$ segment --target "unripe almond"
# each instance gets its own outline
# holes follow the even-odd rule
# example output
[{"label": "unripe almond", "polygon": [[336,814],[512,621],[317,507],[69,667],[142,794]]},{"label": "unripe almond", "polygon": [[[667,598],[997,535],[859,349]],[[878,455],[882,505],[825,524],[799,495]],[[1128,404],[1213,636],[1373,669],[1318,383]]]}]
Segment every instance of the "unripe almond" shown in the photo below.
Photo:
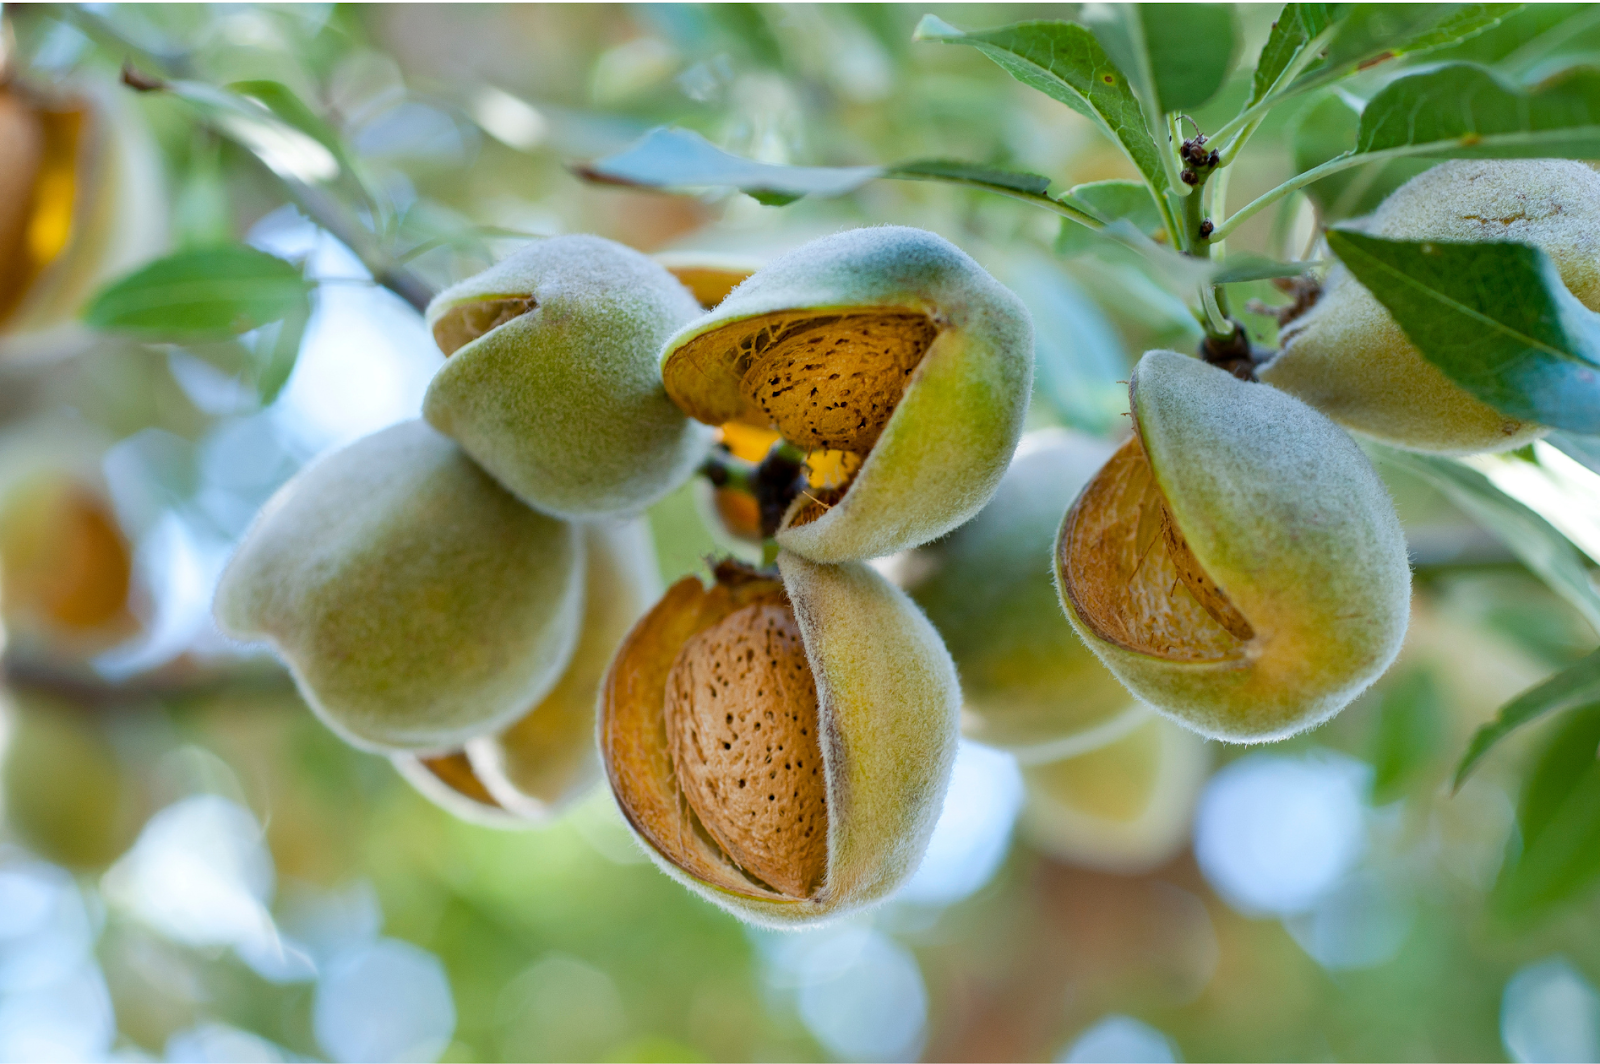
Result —
[{"label": "unripe almond", "polygon": [[743,919],[775,926],[809,923],[881,901],[909,876],[920,859],[942,802],[955,750],[958,697],[954,670],[935,632],[907,598],[871,569],[858,564],[827,566],[780,552],[778,578],[723,562],[709,590],[692,577],[675,584],[629,635],[608,672],[601,703],[601,753],[619,807],[653,859],[674,878]]},{"label": "unripe almond", "polygon": [[584,614],[573,654],[557,685],[535,706],[505,730],[469,741],[465,749],[474,771],[498,805],[531,822],[545,821],[588,792],[601,775],[595,739],[599,689],[611,660],[630,628],[661,594],[660,577],[647,521],[637,519],[625,522],[591,522],[581,526],[585,549]]},{"label": "unripe almond", "polygon": [[1245,743],[1283,738],[1329,718],[1384,672],[1398,652],[1406,627],[1410,584],[1405,542],[1392,502],[1367,460],[1347,435],[1315,410],[1288,395],[1174,353],[1155,351],[1141,359],[1129,388],[1136,436],[1121,448],[1083,491],[1063,521],[1056,553],[1058,583],[1068,618],[1090,649],[1142,700],[1206,736]]},{"label": "unripe almond", "polygon": [[[1334,268],[1316,305],[1282,330],[1283,352],[1257,372],[1262,380],[1301,398],[1347,428],[1400,447],[1449,455],[1516,448],[1548,432],[1545,427],[1500,413],[1467,392],[1420,354],[1385,308],[1343,265]],[[1368,220],[1364,230],[1375,236],[1407,241],[1512,242],[1533,245],[1548,254],[1571,293],[1590,310],[1600,310],[1600,175],[1583,163],[1561,159],[1449,160],[1416,177],[1391,194]]]},{"label": "unripe almond", "polygon": [[793,501],[776,538],[784,549],[825,563],[872,558],[927,542],[969,519],[993,493],[1020,434],[1032,381],[1032,323],[1020,301],[957,248],[930,232],[901,226],[852,230],[806,244],[756,272],[709,313],[681,329],[663,349],[662,376],[669,394],[689,415],[709,425],[772,429],[810,455],[811,489]]},{"label": "unripe almond", "polygon": [[101,286],[163,250],[167,237],[167,203],[158,153],[142,120],[121,89],[95,82],[50,95],[32,92],[15,83],[0,87],[0,143],[6,146],[0,165],[0,348],[0,359],[15,361],[60,357],[83,348],[94,335],[76,319],[82,306]]},{"label": "unripe almond", "polygon": [[504,727],[542,699],[560,677],[572,654],[582,605],[583,546],[576,527],[530,510],[504,491],[451,442],[418,420],[375,433],[308,466],[266,504],[221,578],[214,608],[220,625],[237,638],[266,638],[286,661],[309,704],[332,729],[357,746],[388,752],[428,752],[453,749],[476,735]]},{"label": "unripe almond", "polygon": [[1119,874],[1140,874],[1165,864],[1185,847],[1197,799],[1210,769],[1211,755],[1205,739],[1143,708],[1138,711],[1139,723],[1120,739],[1094,750],[1056,761],[1024,768],[1027,799],[1018,825],[1024,838],[1037,849],[1067,863]]},{"label": "unripe almond", "polygon": [[489,269],[444,291],[430,304],[426,319],[447,359],[425,396],[424,416],[434,427],[455,439],[488,472],[527,504],[552,515],[575,518],[634,513],[671,491],[692,473],[709,444],[709,433],[685,417],[665,395],[656,359],[662,341],[700,309],[688,291],[659,264],[620,244],[592,236],[565,236],[534,242]]},{"label": "unripe almond", "polygon": [[1108,743],[1135,726],[1145,713],[1116,678],[1088,650],[1062,614],[1048,562],[1063,512],[1116,448],[1108,442],[1059,428],[1036,431],[1024,436],[995,496],[977,517],[949,535],[912,553],[905,566],[907,589],[942,635],[960,674],[963,692],[962,729],[967,738],[1010,751],[1025,763],[1053,761]]},{"label": "unripe almond", "polygon": [[465,752],[459,751],[433,755],[393,754],[390,759],[398,772],[416,791],[443,810],[464,821],[502,830],[527,830],[539,822],[521,816],[505,808],[496,800],[477,773]]}]

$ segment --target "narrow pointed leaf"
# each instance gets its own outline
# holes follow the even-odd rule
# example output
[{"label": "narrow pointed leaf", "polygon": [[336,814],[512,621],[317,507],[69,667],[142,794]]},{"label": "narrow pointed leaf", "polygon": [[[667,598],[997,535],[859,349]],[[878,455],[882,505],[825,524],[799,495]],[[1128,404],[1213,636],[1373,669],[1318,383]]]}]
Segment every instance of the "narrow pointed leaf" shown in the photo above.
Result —
[{"label": "narrow pointed leaf", "polygon": [[1119,144],[1152,188],[1165,187],[1166,179],[1155,141],[1146,126],[1144,114],[1128,80],[1089,29],[1072,23],[1056,21],[1023,22],[988,31],[962,32],[930,14],[917,27],[915,39],[976,47],[1019,81],[1093,119]]},{"label": "narrow pointed leaf", "polygon": [[1491,749],[1514,730],[1545,715],[1592,702],[1600,698],[1600,652],[1596,652],[1513,699],[1501,708],[1493,721],[1482,726],[1474,735],[1455,773],[1454,787],[1458,789]]},{"label": "narrow pointed leaf", "polygon": [[1539,514],[1500,491],[1480,472],[1450,459],[1374,447],[1372,452],[1383,462],[1411,473],[1436,487],[1468,516],[1494,536],[1553,591],[1575,608],[1596,631],[1600,633],[1600,596],[1591,580],[1585,557],[1574,544]]},{"label": "narrow pointed leaf", "polygon": [[149,264],[101,289],[83,313],[87,323],[98,329],[120,332],[155,341],[196,341],[230,337],[291,316],[309,314],[309,285],[297,267],[275,256],[239,244],[184,250]]},{"label": "narrow pointed leaf", "polygon": [[1371,4],[1353,4],[1338,22],[1338,27],[1329,43],[1323,60],[1296,79],[1290,90],[1296,94],[1400,56],[1416,57],[1476,36],[1520,8],[1521,4]]},{"label": "narrow pointed leaf", "polygon": [[1328,3],[1286,3],[1274,24],[1260,54],[1252,80],[1252,90],[1245,106],[1250,108],[1264,99],[1287,69],[1298,59],[1305,48],[1333,22]]}]

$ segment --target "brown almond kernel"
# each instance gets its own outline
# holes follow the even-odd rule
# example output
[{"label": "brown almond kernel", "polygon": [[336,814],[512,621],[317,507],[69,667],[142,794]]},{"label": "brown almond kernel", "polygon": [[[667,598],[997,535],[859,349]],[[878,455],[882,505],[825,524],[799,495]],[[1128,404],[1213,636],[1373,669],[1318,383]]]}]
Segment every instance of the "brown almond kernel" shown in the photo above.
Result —
[{"label": "brown almond kernel", "polygon": [[670,752],[681,792],[707,832],[740,869],[789,897],[810,897],[820,886],[827,868],[827,823],[825,779],[818,736],[818,703],[815,683],[792,610],[768,601],[744,607],[698,633],[683,646],[668,677],[664,713]]}]

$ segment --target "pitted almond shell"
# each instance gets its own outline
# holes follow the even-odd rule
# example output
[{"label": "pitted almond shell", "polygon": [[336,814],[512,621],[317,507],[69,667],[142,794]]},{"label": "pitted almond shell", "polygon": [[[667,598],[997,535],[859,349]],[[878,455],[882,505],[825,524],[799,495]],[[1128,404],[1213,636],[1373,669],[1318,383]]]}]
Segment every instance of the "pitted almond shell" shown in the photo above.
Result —
[{"label": "pitted almond shell", "polygon": [[1062,613],[1050,570],[1039,563],[1052,552],[1062,513],[1115,449],[1111,443],[1056,427],[1025,434],[995,496],[976,518],[947,536],[912,553],[905,567],[907,589],[942,635],[960,674],[963,692],[962,729],[966,738],[1010,751],[1023,763],[1054,761],[1111,742],[1139,723],[1144,713],[1121,684],[1084,645]]},{"label": "pitted almond shell", "polygon": [[[628,636],[608,673],[601,702],[601,754],[620,810],[658,866],[691,889],[745,920],[777,927],[810,923],[881,901],[915,870],[939,812],[954,756],[959,695],[953,667],[936,634],[912,603],[873,570],[860,564],[819,565],[785,552],[779,555],[779,580],[724,563],[710,589],[691,577],[674,585]],[[667,715],[668,690],[676,671],[679,683],[691,678],[739,689],[739,710],[724,710],[721,721],[701,707],[673,726],[680,744],[698,737],[703,751],[687,763],[702,779],[688,784],[692,789],[715,783],[723,799],[695,799],[724,822],[718,830],[746,855],[762,848],[783,872],[742,867],[698,817],[678,776]],[[740,777],[750,792],[756,767],[772,774],[754,804],[777,805],[776,781],[786,782],[788,834],[749,827],[749,807],[738,797]],[[808,877],[818,808],[826,818],[826,862],[819,881]],[[754,747],[757,722],[778,734],[788,765],[767,764],[766,739]],[[793,633],[797,632],[814,689],[816,728],[809,727],[807,691],[799,676]],[[806,740],[815,737],[825,786],[820,801],[811,789]],[[760,668],[737,669],[758,646],[773,653]],[[790,685],[780,697],[758,696],[769,676]],[[734,839],[739,814],[747,824]]]},{"label": "pitted almond shell", "polygon": [[709,445],[709,431],[686,418],[665,395],[656,357],[664,338],[700,311],[691,294],[658,263],[620,244],[592,236],[564,236],[533,242],[489,269],[444,291],[429,305],[427,323],[448,359],[432,381],[423,404],[427,422],[453,439],[506,488],[529,505],[558,517],[580,518],[634,514],[674,489],[694,471]]},{"label": "pitted almond shell", "polygon": [[776,538],[782,548],[817,561],[834,562],[883,556],[933,539],[969,519],[992,494],[1020,435],[1032,376],[1032,325],[1020,301],[960,250],[929,231],[893,226],[848,231],[805,244],[758,271],[709,313],[681,329],[663,348],[662,375],[669,395],[686,413],[705,424],[771,428],[809,454],[813,472],[826,463],[839,473],[793,503]]},{"label": "pitted almond shell", "polygon": [[1023,838],[1035,848],[1065,863],[1123,875],[1144,874],[1172,860],[1186,845],[1196,804],[1210,768],[1212,752],[1203,738],[1146,709],[1140,709],[1136,727],[1115,742],[1074,757],[1024,768],[1027,800],[1018,824]]},{"label": "pitted almond shell", "polygon": [[160,253],[166,247],[168,208],[159,154],[142,119],[121,88],[92,81],[49,95],[31,92],[14,83],[0,89],[0,143],[7,144],[7,158],[0,162],[0,192],[7,206],[0,208],[0,248],[6,265],[0,267],[0,359],[17,362],[63,357],[87,347],[94,335],[76,319],[83,305],[102,285]]},{"label": "pitted almond shell", "polygon": [[454,749],[477,735],[505,727],[546,695],[558,680],[573,653],[583,597],[583,548],[577,527],[532,511],[503,490],[449,440],[417,420],[375,433],[308,466],[266,504],[222,576],[214,605],[218,621],[232,636],[267,639],[286,662],[310,705],[332,729],[357,746],[387,752],[425,752]]},{"label": "pitted almond shell", "polygon": [[1136,369],[1130,389],[1136,433],[1083,490],[1063,521],[1056,551],[1058,584],[1067,616],[1092,651],[1138,698],[1204,735],[1241,743],[1280,739],[1328,719],[1383,673],[1397,653],[1407,625],[1410,582],[1405,543],[1391,500],[1366,458],[1336,425],[1297,399],[1172,352],[1146,353]]},{"label": "pitted almond shell", "polygon": [[[1306,401],[1347,428],[1403,448],[1446,454],[1464,454],[1520,448],[1549,429],[1502,414],[1459,387],[1417,350],[1380,302],[1342,266],[1335,266],[1315,307],[1282,330],[1283,351],[1259,372],[1261,379]],[[1448,160],[1417,176],[1391,194],[1368,220],[1366,232],[1389,239],[1464,242],[1504,241],[1534,245],[1548,254],[1571,293],[1590,310],[1600,310],[1600,175],[1583,162],[1556,159]]]},{"label": "pitted almond shell", "polygon": [[595,737],[599,689],[612,657],[628,631],[661,594],[661,580],[648,524],[643,518],[626,521],[592,522],[581,526],[585,557],[583,618],[573,654],[559,681],[535,707],[503,731],[473,739],[465,747],[472,766],[498,804],[531,821],[546,821],[586,794],[601,776]]},{"label": "pitted almond shell", "polygon": [[459,819],[482,826],[505,830],[527,830],[539,823],[505,808],[495,799],[462,750],[433,755],[393,754],[389,758],[399,774],[421,795],[437,806]]}]

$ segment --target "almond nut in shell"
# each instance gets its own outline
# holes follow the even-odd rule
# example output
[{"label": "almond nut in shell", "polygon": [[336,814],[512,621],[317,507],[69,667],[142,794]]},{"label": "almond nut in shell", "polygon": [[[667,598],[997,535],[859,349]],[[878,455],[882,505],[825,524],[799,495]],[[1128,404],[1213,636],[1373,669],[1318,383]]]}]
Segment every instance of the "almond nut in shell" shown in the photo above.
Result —
[{"label": "almond nut in shell", "polygon": [[1405,540],[1389,494],[1361,451],[1337,425],[1294,397],[1172,352],[1154,351],[1141,358],[1129,386],[1135,434],[1106,464],[1079,496],[1062,523],[1056,554],[1058,584],[1068,618],[1090,649],[1141,700],[1206,736],[1237,742],[1272,741],[1313,726],[1333,715],[1382,674],[1399,651],[1409,612],[1410,579]]},{"label": "almond nut in shell", "polygon": [[626,638],[607,676],[601,702],[600,751],[618,806],[650,855],[668,874],[736,916],[770,926],[796,926],[880,902],[909,877],[920,860],[943,800],[954,755],[959,697],[953,666],[930,624],[901,592],[863,564],[823,565],[783,552],[777,577],[723,562],[710,589],[691,576],[674,585]]},{"label": "almond nut in shell", "polygon": [[426,320],[447,360],[430,385],[424,401],[424,416],[435,428],[456,440],[480,465],[525,503],[551,515],[574,518],[635,513],[674,489],[694,471],[709,444],[710,432],[684,416],[663,390],[657,358],[663,340],[700,311],[695,299],[666,269],[639,252],[596,236],[572,235],[533,242],[487,270],[442,292],[429,306]]},{"label": "almond nut in shell", "polygon": [[683,327],[667,342],[662,358],[662,376],[671,398],[690,416],[709,425],[771,429],[808,456],[811,484],[790,504],[775,538],[782,548],[819,562],[876,558],[927,542],[970,519],[994,491],[1020,435],[1032,382],[1032,320],[1018,299],[957,247],[925,230],[888,226],[847,231],[806,244],[766,265],[728,295],[714,310]]},{"label": "almond nut in shell", "polygon": [[373,434],[308,466],[268,501],[230,562],[216,591],[215,614],[224,631],[243,639],[266,639],[286,662],[310,705],[331,728],[356,746],[387,752],[432,752],[458,748],[470,738],[505,726],[539,702],[558,681],[573,651],[582,603],[583,546],[577,527],[526,508],[478,468],[455,444],[418,420]]}]

